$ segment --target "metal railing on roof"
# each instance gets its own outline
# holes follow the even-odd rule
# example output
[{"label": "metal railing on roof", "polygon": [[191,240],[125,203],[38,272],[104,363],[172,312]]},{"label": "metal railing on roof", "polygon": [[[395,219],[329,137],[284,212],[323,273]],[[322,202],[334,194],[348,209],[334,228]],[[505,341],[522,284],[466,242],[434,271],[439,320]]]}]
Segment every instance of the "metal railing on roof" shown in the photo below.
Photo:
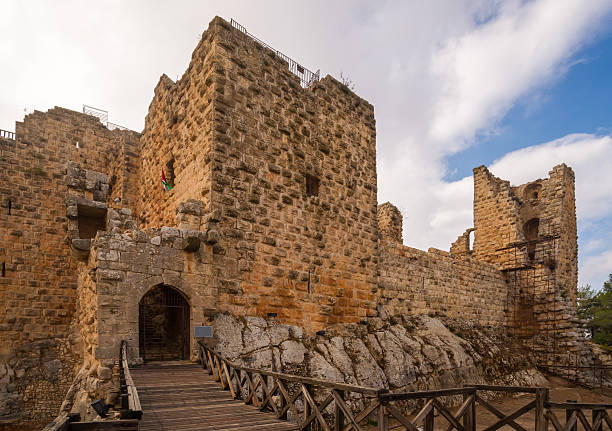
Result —
[{"label": "metal railing on roof", "polygon": [[108,121],[109,115],[108,111],[86,105],[83,105],[83,113],[89,115],[93,116],[98,118],[102,124],[106,126],[109,130],[113,130],[117,129],[122,130],[131,130],[126,127],[113,123]]},{"label": "metal railing on roof", "polygon": [[319,81],[320,77],[320,69],[315,73],[301,65],[297,62],[281,52],[275,49],[268,44],[247,31],[246,28],[231,18],[231,25],[263,46],[273,51],[276,55],[280,57],[288,63],[290,72],[291,72],[300,78],[301,84],[303,88],[307,88],[315,82]]},{"label": "metal railing on roof", "polygon": [[8,131],[6,130],[0,129],[0,138],[8,139],[11,140],[15,140],[15,132]]}]

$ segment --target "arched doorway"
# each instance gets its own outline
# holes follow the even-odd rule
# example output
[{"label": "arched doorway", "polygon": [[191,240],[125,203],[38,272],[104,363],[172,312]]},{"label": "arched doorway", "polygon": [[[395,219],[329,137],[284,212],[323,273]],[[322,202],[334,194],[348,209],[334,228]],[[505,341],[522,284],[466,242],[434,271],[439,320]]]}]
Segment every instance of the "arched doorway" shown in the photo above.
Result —
[{"label": "arched doorway", "polygon": [[158,285],[149,290],[143,297],[139,304],[139,340],[140,354],[144,361],[161,360],[176,360],[187,359],[189,355],[190,323],[190,308],[188,302],[178,290],[166,285]]}]

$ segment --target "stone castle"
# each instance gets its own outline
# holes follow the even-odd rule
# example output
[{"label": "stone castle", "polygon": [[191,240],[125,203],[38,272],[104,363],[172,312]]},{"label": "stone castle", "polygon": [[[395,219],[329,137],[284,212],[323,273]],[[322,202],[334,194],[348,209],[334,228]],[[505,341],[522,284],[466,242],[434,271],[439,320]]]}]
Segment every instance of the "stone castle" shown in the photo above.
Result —
[{"label": "stone castle", "polygon": [[[585,349],[576,315],[577,243],[573,171],[563,164],[550,170],[549,177],[516,187],[495,177],[483,166],[474,169],[474,227],[458,238],[448,252],[434,249],[426,252],[402,245],[402,215],[391,203],[377,203],[376,132],[373,106],[329,75],[305,88],[283,58],[219,17],[214,19],[201,39],[183,76],[175,82],[163,75],[157,84],[142,133],[109,129],[96,117],[61,108],[30,114],[16,124],[15,137],[0,138],[0,329],[0,418],[26,421],[56,415],[65,397],[86,403],[97,397],[109,398],[116,389],[120,341],[127,340],[131,359],[189,359],[196,355],[193,326],[213,323],[219,314],[258,317],[304,328],[308,333],[395,316],[444,316],[499,330],[532,345],[544,362],[557,352]],[[166,191],[159,180],[163,170],[171,190]]]}]

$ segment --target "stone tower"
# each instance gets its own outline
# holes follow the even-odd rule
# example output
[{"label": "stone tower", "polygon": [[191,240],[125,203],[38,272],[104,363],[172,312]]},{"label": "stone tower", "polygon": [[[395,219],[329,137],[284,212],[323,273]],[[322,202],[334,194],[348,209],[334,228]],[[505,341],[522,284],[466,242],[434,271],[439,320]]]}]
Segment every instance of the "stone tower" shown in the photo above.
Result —
[{"label": "stone tower", "polygon": [[[236,313],[265,316],[271,312],[290,322],[302,322],[307,309],[312,325],[317,326],[350,320],[356,321],[374,312],[375,265],[369,251],[376,247],[376,184],[375,123],[372,105],[329,76],[303,89],[299,78],[290,72],[284,60],[220,18],[214,18],[194,52],[190,65],[181,79],[175,83],[163,75],[156,88],[142,135],[139,213],[144,227],[156,227],[173,224],[176,203],[192,199],[202,200],[204,213],[219,213],[218,231],[221,237],[213,255],[219,269],[215,278],[220,307]],[[172,192],[164,192],[158,185],[162,168],[174,185]]]},{"label": "stone tower", "polygon": [[555,355],[582,348],[574,329],[579,325],[576,315],[577,275],[577,239],[574,182],[574,172],[563,163],[553,168],[546,179],[539,179],[516,187],[494,176],[483,166],[474,169],[474,218],[475,234],[473,256],[480,260],[497,264],[505,275],[508,287],[507,302],[508,328],[515,336],[529,339],[543,362],[554,361]]}]

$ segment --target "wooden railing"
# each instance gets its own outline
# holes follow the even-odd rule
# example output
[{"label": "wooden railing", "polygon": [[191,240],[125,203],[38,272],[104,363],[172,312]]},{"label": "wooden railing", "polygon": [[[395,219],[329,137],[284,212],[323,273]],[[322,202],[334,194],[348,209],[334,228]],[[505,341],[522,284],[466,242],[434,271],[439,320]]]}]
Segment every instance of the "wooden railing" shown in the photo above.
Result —
[{"label": "wooden railing", "polygon": [[[247,404],[253,404],[262,411],[272,412],[280,419],[289,419],[297,423],[299,429],[341,430],[346,431],[351,430],[360,431],[364,429],[360,424],[373,413],[380,412],[382,406],[377,396],[384,391],[373,388],[343,384],[293,375],[255,369],[235,364],[222,357],[202,343],[199,343],[199,358],[202,365],[224,389],[229,390],[234,398],[241,399]],[[319,395],[315,395],[314,387]],[[330,424],[334,424],[333,429]]]},{"label": "wooden railing", "polygon": [[3,138],[11,140],[15,140],[15,133],[13,132],[1,129],[0,130],[0,138]]},{"label": "wooden railing", "polygon": [[[603,404],[581,403],[567,402],[563,403],[547,402],[546,418],[553,426],[556,431],[578,431],[578,423],[582,424],[582,429],[589,431],[595,431],[612,430],[612,420],[608,410],[612,410],[612,404]],[[565,421],[565,423],[561,422],[555,412],[556,409]]]},{"label": "wooden railing", "polygon": [[136,387],[132,379],[129,368],[127,357],[127,342],[123,340],[120,346],[120,397],[121,403],[120,416],[120,420],[99,421],[91,422],[81,422],[79,414],[70,414],[63,412],[45,427],[43,431],[73,431],[96,430],[121,430],[126,431],[139,429],[139,421],[142,417],[142,410]]},{"label": "wooden railing", "polygon": [[[527,431],[514,421],[529,412],[535,409],[535,427],[530,429],[537,431],[546,431],[545,416],[545,405],[548,395],[548,389],[544,388],[515,387],[509,386],[472,385],[462,388],[458,388],[417,392],[380,394],[387,414],[385,416],[391,418],[409,430],[417,430],[420,425],[424,431],[432,431],[436,428],[436,419],[445,421],[448,425],[448,430],[473,431],[477,430],[476,417],[476,408],[478,404],[496,416],[498,420],[484,429],[488,431],[496,430],[508,425],[518,431]],[[510,394],[523,393],[535,395],[534,399],[513,412],[508,414],[502,412],[483,399],[481,393],[486,391]],[[410,417],[402,412],[395,404],[406,400],[426,400],[425,404],[417,414]],[[459,408],[454,412],[447,406],[445,406],[442,397],[462,397],[462,402]],[[381,429],[388,430],[388,424],[384,424]]]},{"label": "wooden railing", "polygon": [[[556,431],[578,431],[578,422],[587,431],[612,431],[610,416],[611,404],[554,403],[549,401],[549,392],[548,388],[480,385],[471,385],[460,388],[415,392],[393,393],[372,388],[336,383],[241,366],[233,363],[222,357],[200,341],[199,346],[199,358],[202,365],[225,390],[229,390],[233,397],[275,414],[280,419],[290,419],[302,430],[365,430],[369,424],[376,423],[379,431],[387,431],[391,429],[414,431],[433,431],[441,426],[448,431],[492,431],[507,427],[520,431],[547,431],[550,423]],[[485,393],[496,393],[533,395],[527,403],[510,413],[504,413],[483,398]],[[497,420],[493,424],[477,425],[477,406],[493,415]],[[523,427],[516,420],[533,411],[533,426]],[[422,406],[417,414],[405,414],[406,406],[410,404]],[[565,410],[565,418],[559,419],[555,410]],[[448,403],[456,404],[457,398],[461,398],[458,409],[449,407]]]},{"label": "wooden railing", "polygon": [[128,363],[127,346],[127,342],[122,339],[120,353],[120,380],[121,406],[120,417],[123,419],[136,419],[140,420],[142,417],[142,410],[137,390],[131,376]]}]

